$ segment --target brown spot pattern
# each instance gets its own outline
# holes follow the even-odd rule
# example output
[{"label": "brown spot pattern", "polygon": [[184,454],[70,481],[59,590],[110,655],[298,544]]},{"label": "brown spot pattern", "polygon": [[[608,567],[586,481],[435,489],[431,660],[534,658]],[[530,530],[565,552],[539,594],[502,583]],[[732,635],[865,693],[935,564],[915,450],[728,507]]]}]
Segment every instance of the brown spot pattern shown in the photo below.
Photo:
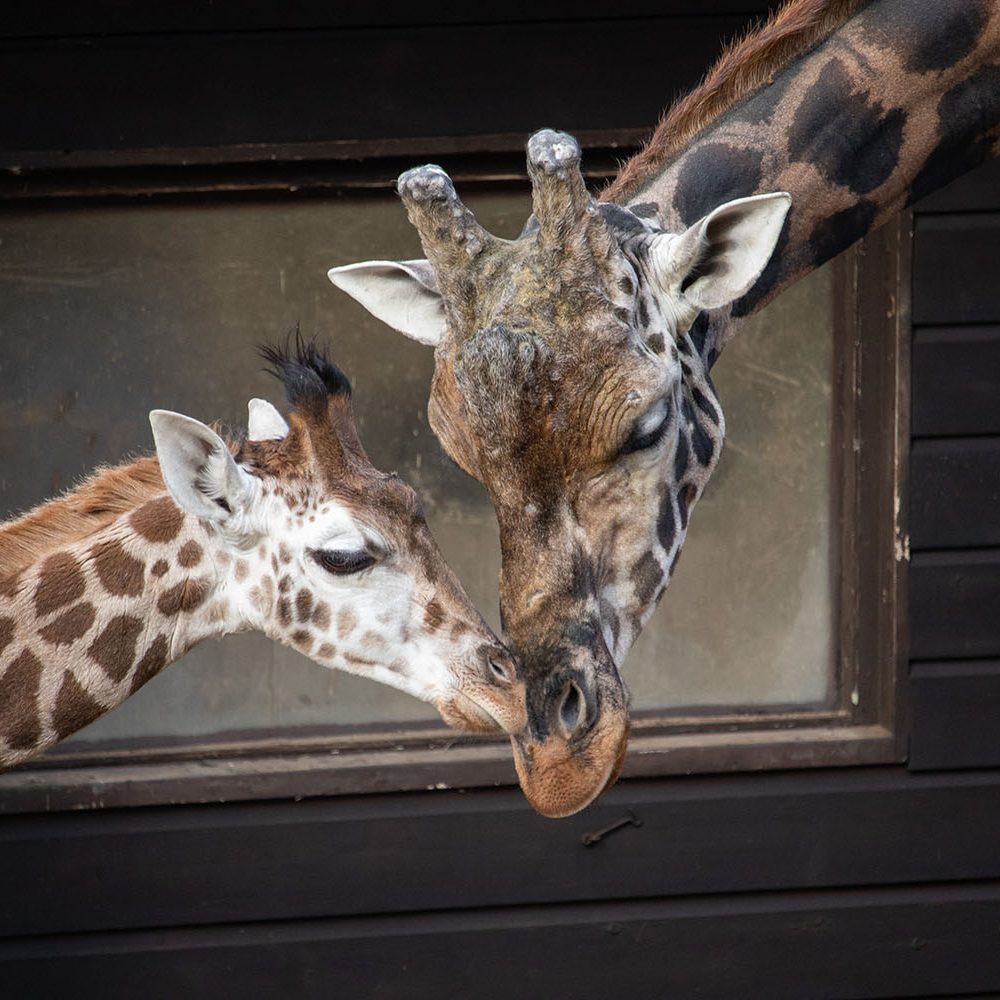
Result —
[{"label": "brown spot pattern", "polygon": [[0,681],[0,731],[12,749],[29,749],[37,745],[41,737],[41,726],[39,721],[37,700],[43,663],[29,650],[25,649],[11,662]]},{"label": "brown spot pattern", "polygon": [[425,606],[424,619],[424,625],[430,631],[436,631],[442,624],[444,620],[444,612],[440,603],[436,600],[432,600]]},{"label": "brown spot pattern", "polygon": [[241,582],[249,575],[249,565],[247,561],[243,559],[237,559],[234,571],[234,575],[237,582]]},{"label": "brown spot pattern", "polygon": [[151,644],[137,664],[130,688],[130,694],[133,693],[165,667],[169,649],[166,637],[161,635]]},{"label": "brown spot pattern", "polygon": [[170,497],[162,497],[144,504],[131,515],[130,522],[135,531],[150,542],[159,543],[169,542],[177,536],[183,523],[184,515]]},{"label": "brown spot pattern", "polygon": [[317,654],[320,658],[329,659],[333,657],[336,651],[334,646],[329,643],[323,643],[319,648]]},{"label": "brown spot pattern", "polygon": [[141,620],[129,615],[118,615],[109,622],[88,649],[88,653],[94,661],[98,663],[110,679],[120,682],[127,674],[135,658],[136,643],[143,627]]},{"label": "brown spot pattern", "polygon": [[175,616],[181,613],[191,612],[201,605],[208,596],[209,588],[206,581],[187,578],[161,594],[157,602],[157,607],[162,614],[169,617]]},{"label": "brown spot pattern", "polygon": [[344,608],[337,614],[337,634],[340,639],[344,639],[349,636],[358,624],[358,620],[355,614],[348,608]]},{"label": "brown spot pattern", "polygon": [[37,615],[41,616],[47,614],[63,605],[78,600],[85,592],[85,579],[79,561],[68,553],[56,553],[45,560],[42,565],[34,597]]},{"label": "brown spot pattern", "polygon": [[283,626],[288,626],[292,620],[291,605],[289,600],[283,597],[278,602],[277,611],[279,622]]},{"label": "brown spot pattern", "polygon": [[330,628],[331,618],[331,613],[329,605],[325,602],[318,602],[312,614],[312,621],[320,630],[325,632]]},{"label": "brown spot pattern", "polygon": [[290,562],[292,557],[289,548],[283,543],[279,543],[279,555],[281,563],[286,564]]},{"label": "brown spot pattern", "polygon": [[151,574],[155,577],[159,578],[166,574],[169,568],[169,565],[165,559],[159,559],[155,561],[150,570]]},{"label": "brown spot pattern", "polygon": [[99,543],[91,548],[90,555],[94,562],[99,579],[106,590],[113,595],[134,597],[142,592],[144,580],[144,564],[128,554],[119,540],[111,540]]},{"label": "brown spot pattern", "polygon": [[71,672],[67,672],[64,677],[57,696],[52,716],[52,723],[59,737],[63,738],[89,724],[103,713],[103,709],[78,682]]},{"label": "brown spot pattern", "polygon": [[96,615],[93,605],[88,602],[82,602],[62,614],[45,627],[39,630],[39,635],[48,642],[54,645],[67,645],[71,644],[83,636],[93,623]]},{"label": "brown spot pattern", "polygon": [[0,578],[0,597],[12,599],[16,596],[22,575],[22,571],[17,572]]},{"label": "brown spot pattern", "polygon": [[177,561],[182,568],[190,568],[198,564],[201,560],[203,552],[202,547],[195,540],[189,540],[180,549],[177,556]]},{"label": "brown spot pattern", "polygon": [[13,639],[15,632],[15,623],[14,619],[7,617],[0,617],[0,656]]},{"label": "brown spot pattern", "polygon": [[279,593],[286,594],[290,591],[292,584],[291,576],[285,573],[278,582],[278,587]]},{"label": "brown spot pattern", "polygon": [[311,591],[304,589],[300,589],[297,594],[295,602],[296,608],[296,617],[299,622],[308,622],[311,616],[313,605],[313,597]]},{"label": "brown spot pattern", "polygon": [[309,632],[305,630],[296,630],[291,637],[294,645],[304,652],[308,652],[312,644],[312,638]]},{"label": "brown spot pattern", "polygon": [[361,638],[361,647],[368,651],[372,651],[379,650],[385,647],[385,640],[381,635],[373,631],[366,631]]}]

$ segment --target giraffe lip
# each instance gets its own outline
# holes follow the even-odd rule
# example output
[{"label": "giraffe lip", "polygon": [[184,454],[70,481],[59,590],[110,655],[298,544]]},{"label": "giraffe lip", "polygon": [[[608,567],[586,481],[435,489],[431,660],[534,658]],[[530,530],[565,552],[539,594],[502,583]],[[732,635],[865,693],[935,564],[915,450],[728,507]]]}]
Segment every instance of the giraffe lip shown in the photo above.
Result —
[{"label": "giraffe lip", "polygon": [[479,700],[463,692],[455,692],[449,696],[439,701],[437,707],[444,720],[453,727],[469,731],[494,733],[501,731],[511,735],[523,729],[523,719],[504,721],[500,713],[487,703]]}]

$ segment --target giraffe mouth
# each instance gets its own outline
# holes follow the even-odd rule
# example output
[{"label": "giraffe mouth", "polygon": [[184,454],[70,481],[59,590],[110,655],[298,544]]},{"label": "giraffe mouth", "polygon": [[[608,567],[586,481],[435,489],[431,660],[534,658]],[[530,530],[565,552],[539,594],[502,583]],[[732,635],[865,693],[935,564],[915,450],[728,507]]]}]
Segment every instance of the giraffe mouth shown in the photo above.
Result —
[{"label": "giraffe mouth", "polygon": [[480,701],[463,692],[456,692],[445,699],[441,699],[435,703],[439,713],[449,726],[465,731],[481,733],[493,733],[504,732],[510,735],[520,732],[524,727],[525,720],[523,710],[519,713],[494,705],[490,700],[484,699]]}]

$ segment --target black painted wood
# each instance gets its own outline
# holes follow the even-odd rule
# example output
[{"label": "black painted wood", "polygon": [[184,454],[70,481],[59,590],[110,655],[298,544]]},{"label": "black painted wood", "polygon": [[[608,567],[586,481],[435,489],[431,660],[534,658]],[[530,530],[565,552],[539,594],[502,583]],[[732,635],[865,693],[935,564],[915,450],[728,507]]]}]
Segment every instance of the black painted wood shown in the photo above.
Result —
[{"label": "black painted wood", "polygon": [[919,436],[1000,434],[1000,326],[918,328],[914,333],[912,359],[912,434]]},{"label": "black painted wood", "polygon": [[[531,813],[516,790],[469,794],[399,795],[278,803],[89,812],[0,819],[0,935],[25,935],[499,906],[516,906],[650,897],[990,878],[1000,878],[1000,771],[961,776],[909,775],[903,767],[626,782],[581,815],[555,824]],[[623,827],[590,848],[581,837],[629,816],[629,810],[643,825]]]},{"label": "black painted wood", "polygon": [[478,998],[557,997],[604,1000],[610,997],[742,997],[793,998],[934,996],[983,991],[1000,987],[1000,951],[996,939],[1000,918],[1000,883],[993,881],[960,885],[639,901],[582,906],[507,909],[423,915],[78,936],[0,944],[0,982],[9,996],[72,996],[76,998],[202,998],[223,996],[327,998],[349,991],[351,996],[440,1000],[441,996]]},{"label": "black painted wood", "polygon": [[910,567],[909,607],[911,660],[924,660],[1000,656],[1000,549],[953,551],[914,553]]},{"label": "black painted wood", "polygon": [[583,16],[607,19],[633,17],[714,16],[725,14],[760,15],[779,5],[780,0],[639,0],[618,0],[613,4],[582,10],[579,0],[511,0],[470,4],[464,0],[440,0],[432,5],[420,5],[404,0],[382,0],[377,4],[362,0],[340,0],[335,5],[323,0],[266,0],[249,5],[238,0],[175,0],[168,4],[134,0],[89,0],[85,5],[73,0],[49,0],[44,5],[12,7],[0,22],[0,38],[53,38],[201,32],[336,29],[410,25],[477,24],[579,19]]},{"label": "black painted wood", "polygon": [[984,661],[955,661],[920,663],[913,666],[911,674],[911,691],[913,724],[910,748],[910,767],[915,770],[1000,766],[1000,660]]},{"label": "black painted wood", "polygon": [[914,206],[915,213],[919,214],[935,212],[969,212],[1000,211],[1000,160],[992,159],[923,199]]},{"label": "black painted wood", "polygon": [[952,438],[914,442],[911,453],[911,509],[910,522],[911,544],[914,549],[1000,546],[1000,437]]},{"label": "black painted wood", "polygon": [[917,216],[915,227],[913,266],[913,291],[912,318],[915,325],[1000,322],[1000,297],[997,293],[996,261],[1000,258],[1000,212]]},{"label": "black painted wood", "polygon": [[[203,150],[241,144],[279,144],[510,132],[521,137],[546,124],[570,130],[652,126],[669,96],[696,81],[718,51],[721,35],[734,33],[747,23],[743,15],[727,15],[711,20],[697,17],[554,21],[519,24],[389,27],[359,31],[238,32],[93,38],[48,45],[11,42],[0,46],[0,87],[5,103],[4,127],[0,132],[0,164],[18,165],[18,151],[49,152],[56,167],[63,151],[192,148]],[[594,71],[611,61],[614,74]]]}]

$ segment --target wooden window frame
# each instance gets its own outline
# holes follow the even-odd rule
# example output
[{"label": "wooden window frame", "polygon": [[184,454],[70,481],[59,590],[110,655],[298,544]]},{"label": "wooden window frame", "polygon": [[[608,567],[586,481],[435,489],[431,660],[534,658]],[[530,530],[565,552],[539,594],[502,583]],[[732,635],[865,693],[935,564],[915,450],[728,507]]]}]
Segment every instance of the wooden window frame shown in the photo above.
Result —
[{"label": "wooden window frame", "polygon": [[[623,777],[889,763],[905,758],[906,572],[909,556],[906,530],[908,454],[911,218],[904,213],[834,263],[834,396],[840,418],[833,427],[835,524],[842,525],[833,556],[839,575],[835,705],[831,708],[748,709],[744,712],[636,713]],[[354,734],[283,734],[191,742],[182,745],[59,752],[0,776],[0,813],[262,799],[515,784],[507,741],[465,736],[432,724],[390,730],[368,727]],[[475,140],[427,140],[337,148],[201,152],[181,168],[168,156],[117,157],[115,163],[68,168],[44,161],[0,180],[0,210],[83,199],[100,201],[198,194],[245,197],[283,193],[298,197],[389,187],[401,168],[447,154],[450,173],[467,187],[524,184],[523,153],[511,151],[507,137],[479,137]],[[590,180],[606,178],[636,136],[597,133],[584,136]]]}]

